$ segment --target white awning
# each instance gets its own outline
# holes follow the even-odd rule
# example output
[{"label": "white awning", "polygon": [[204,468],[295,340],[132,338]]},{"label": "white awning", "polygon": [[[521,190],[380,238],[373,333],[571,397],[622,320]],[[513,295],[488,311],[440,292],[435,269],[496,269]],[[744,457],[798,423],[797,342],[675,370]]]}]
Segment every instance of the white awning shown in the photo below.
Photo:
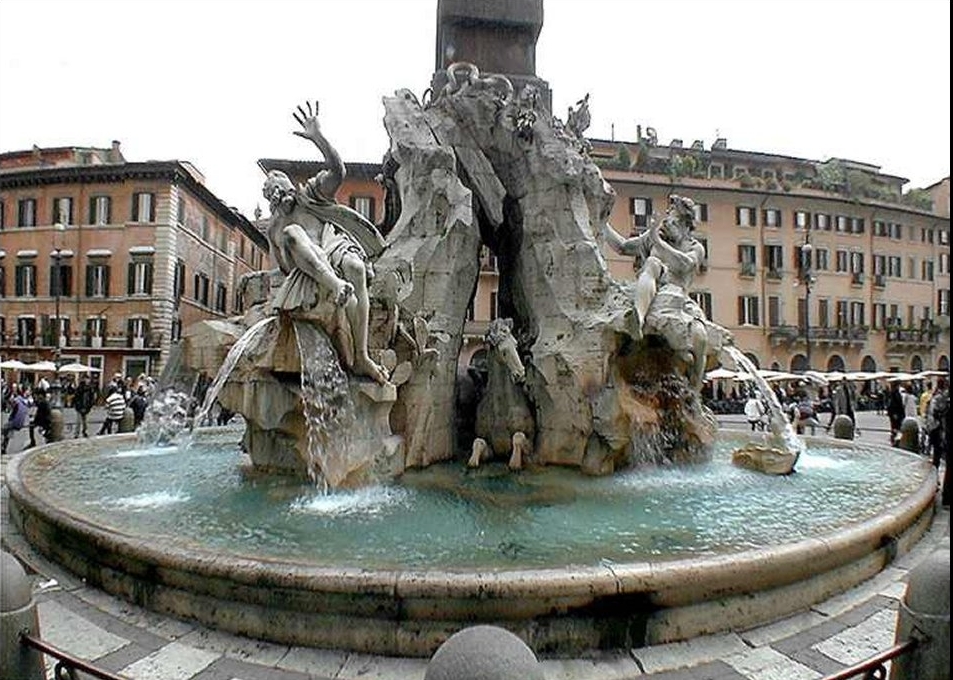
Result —
[{"label": "white awning", "polygon": [[151,246],[134,246],[129,249],[130,254],[138,255],[153,254],[155,253],[155,248]]},{"label": "white awning", "polygon": [[0,250],[0,259],[4,258],[6,255],[6,251],[1,249]]},{"label": "white awning", "polygon": [[86,252],[87,257],[109,257],[112,255],[112,251],[108,249],[91,249]]},{"label": "white awning", "polygon": [[38,251],[34,249],[26,249],[17,251],[17,257],[27,258],[34,257],[38,256]]},{"label": "white awning", "polygon": [[[59,251],[59,256],[63,258],[68,258],[74,256],[74,251],[67,249],[63,249]],[[55,250],[50,253],[50,257],[56,257],[57,253]]]}]

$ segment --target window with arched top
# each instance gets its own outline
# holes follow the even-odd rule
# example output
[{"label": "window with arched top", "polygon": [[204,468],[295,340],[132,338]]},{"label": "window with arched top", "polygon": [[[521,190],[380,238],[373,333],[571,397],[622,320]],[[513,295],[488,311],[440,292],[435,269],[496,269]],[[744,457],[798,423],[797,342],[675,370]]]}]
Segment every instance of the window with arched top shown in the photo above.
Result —
[{"label": "window with arched top", "polygon": [[843,359],[840,355],[834,354],[829,359],[827,363],[827,371],[836,371],[843,372],[847,369]]},{"label": "window with arched top", "polygon": [[911,359],[910,366],[911,372],[917,373],[923,370],[923,363],[922,358],[918,355],[914,355]]},{"label": "window with arched top", "polygon": [[873,372],[877,370],[877,365],[875,359],[869,355],[867,355],[862,358],[860,370],[867,372]]}]

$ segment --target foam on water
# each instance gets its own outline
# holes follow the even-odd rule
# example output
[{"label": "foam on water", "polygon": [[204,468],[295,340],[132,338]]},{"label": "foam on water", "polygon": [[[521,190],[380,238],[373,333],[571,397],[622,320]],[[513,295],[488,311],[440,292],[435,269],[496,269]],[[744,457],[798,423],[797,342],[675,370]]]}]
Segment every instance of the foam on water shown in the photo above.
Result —
[{"label": "foam on water", "polygon": [[158,491],[150,493],[140,494],[127,497],[103,499],[100,503],[102,506],[119,510],[134,511],[141,511],[162,508],[177,504],[183,503],[189,500],[189,496],[181,491]]}]

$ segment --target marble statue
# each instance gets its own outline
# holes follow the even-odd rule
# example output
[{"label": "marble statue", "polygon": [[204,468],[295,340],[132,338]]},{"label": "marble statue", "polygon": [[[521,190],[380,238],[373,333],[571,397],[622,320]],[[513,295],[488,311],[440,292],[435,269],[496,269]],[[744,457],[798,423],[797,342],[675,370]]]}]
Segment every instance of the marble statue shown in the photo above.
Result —
[{"label": "marble statue", "polygon": [[368,350],[368,315],[369,311],[368,280],[374,275],[368,256],[379,254],[384,242],[375,227],[357,212],[334,201],[334,196],[345,178],[345,166],[338,153],[322,133],[318,120],[318,106],[307,103],[306,108],[299,106],[294,116],[302,129],[293,133],[313,142],[323,155],[327,166],[300,187],[295,187],[287,175],[275,170],[269,172],[262,191],[271,209],[267,232],[272,257],[286,278],[273,302],[273,308],[292,312],[313,307],[321,297],[329,295],[334,304],[344,310],[351,342],[346,343],[346,362],[355,373],[368,376],[380,383],[386,382],[387,376],[383,368],[371,359]]}]

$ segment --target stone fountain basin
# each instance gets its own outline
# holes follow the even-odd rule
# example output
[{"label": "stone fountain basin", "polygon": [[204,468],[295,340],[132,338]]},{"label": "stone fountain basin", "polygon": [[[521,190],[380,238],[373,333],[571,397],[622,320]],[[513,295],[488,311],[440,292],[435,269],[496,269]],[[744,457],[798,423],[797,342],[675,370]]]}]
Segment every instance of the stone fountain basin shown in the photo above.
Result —
[{"label": "stone fountain basin", "polygon": [[[452,632],[480,622],[508,627],[542,656],[569,656],[589,650],[646,646],[755,626],[797,612],[872,577],[915,544],[930,525],[937,479],[931,467],[915,490],[872,518],[813,538],[723,555],[578,567],[519,569],[372,569],[320,566],[301,561],[218,553],[202,548],[169,544],[116,529],[60,507],[57,498],[34,489],[24,473],[39,462],[74,454],[89,443],[74,441],[51,445],[11,458],[8,469],[11,518],[34,547],[92,585],[148,608],[253,638],[283,643],[401,656],[430,656]],[[132,443],[131,434],[98,439],[103,443]],[[886,447],[882,455],[901,455]]]}]

